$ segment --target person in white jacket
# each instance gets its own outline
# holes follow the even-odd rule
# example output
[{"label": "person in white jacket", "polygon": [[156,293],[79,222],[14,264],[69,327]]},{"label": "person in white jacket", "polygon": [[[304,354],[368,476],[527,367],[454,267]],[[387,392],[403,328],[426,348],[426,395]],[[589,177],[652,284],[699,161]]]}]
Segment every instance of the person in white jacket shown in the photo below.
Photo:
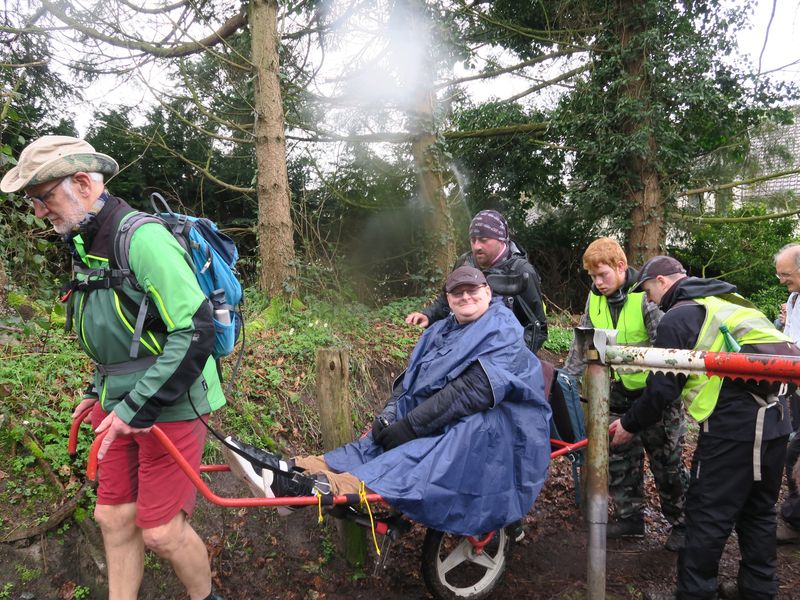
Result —
[{"label": "person in white jacket", "polygon": [[[800,455],[800,436],[797,432],[800,428],[800,399],[795,392],[791,399],[792,424],[794,430],[787,448],[786,461],[786,477],[789,493],[780,507],[777,531],[777,542],[786,544],[800,542],[800,491],[796,482],[792,475],[792,471]],[[800,284],[800,243],[791,243],[783,247],[774,257],[777,277],[781,284],[785,285],[789,293],[786,304],[781,306],[781,319],[784,333],[800,346]]]}]

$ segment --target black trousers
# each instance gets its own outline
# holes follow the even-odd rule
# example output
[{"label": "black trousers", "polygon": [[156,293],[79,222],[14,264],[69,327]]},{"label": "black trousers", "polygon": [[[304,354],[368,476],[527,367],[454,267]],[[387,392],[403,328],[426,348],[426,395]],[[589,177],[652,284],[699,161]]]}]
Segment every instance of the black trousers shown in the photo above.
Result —
[{"label": "black trousers", "polygon": [[796,432],[795,436],[787,447],[785,468],[786,472],[787,485],[789,494],[785,499],[781,506],[780,511],[782,518],[792,527],[800,530],[800,492],[792,476],[792,471],[796,462],[800,456],[800,432]]},{"label": "black trousers", "polygon": [[716,599],[719,562],[726,542],[734,526],[737,532],[742,559],[739,567],[738,582],[740,591],[747,600],[775,599],[778,589],[776,570],[777,565],[775,505],[781,484],[786,453],[787,436],[763,442],[761,448],[762,481],[753,481],[753,442],[744,442],[712,437],[701,432],[693,458],[685,511],[686,515],[686,547],[679,553],[677,598],[687,600]]}]

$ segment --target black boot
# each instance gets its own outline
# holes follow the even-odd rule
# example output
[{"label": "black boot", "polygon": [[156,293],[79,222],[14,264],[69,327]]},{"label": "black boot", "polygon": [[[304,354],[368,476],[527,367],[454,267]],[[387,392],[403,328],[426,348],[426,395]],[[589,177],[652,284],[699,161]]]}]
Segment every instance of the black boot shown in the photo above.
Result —
[{"label": "black boot", "polygon": [[740,600],[745,597],[740,593],[738,584],[736,581],[728,580],[723,580],[719,582],[718,589],[718,594],[719,598],[729,600]]},{"label": "black boot", "polygon": [[607,526],[607,539],[614,539],[636,537],[644,537],[645,533],[645,527],[643,515],[639,514],[623,519],[615,519],[610,521]]},{"label": "black boot", "polygon": [[686,529],[684,524],[677,524],[673,526],[669,536],[664,546],[666,550],[673,552],[677,552],[684,548],[686,540]]},{"label": "black boot", "polygon": [[297,472],[291,474],[287,474],[282,472],[275,472],[274,477],[270,485],[275,497],[295,497],[312,496],[318,494],[327,495],[331,493],[331,487],[326,476],[322,474],[308,475]]}]

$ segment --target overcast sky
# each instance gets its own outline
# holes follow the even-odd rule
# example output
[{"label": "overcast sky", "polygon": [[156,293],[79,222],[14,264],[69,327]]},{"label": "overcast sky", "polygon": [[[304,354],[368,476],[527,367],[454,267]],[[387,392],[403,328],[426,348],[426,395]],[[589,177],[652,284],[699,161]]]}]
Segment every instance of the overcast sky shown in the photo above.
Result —
[{"label": "overcast sky", "polygon": [[[739,44],[742,51],[751,56],[754,66],[758,66],[759,57],[764,49],[761,64],[761,71],[766,72],[783,67],[780,71],[774,73],[774,77],[800,84],[800,0],[758,0],[752,21],[752,29],[739,35]],[[774,15],[771,22],[769,21],[774,10]]]},{"label": "overcast sky", "polygon": [[[751,28],[739,34],[739,46],[742,54],[750,60],[755,71],[761,60],[761,73],[769,73],[772,77],[800,84],[800,0],[756,0]],[[105,84],[91,86],[87,91],[86,100],[81,107],[76,107],[77,123],[80,135],[85,135],[92,113],[103,104],[121,103],[135,106],[150,105],[152,101],[143,90],[128,86],[118,86]],[[470,84],[469,91],[479,103],[492,96],[496,98],[508,97],[529,87],[531,81],[510,77],[492,80],[490,84]],[[546,104],[551,104],[553,99],[538,98]],[[743,0],[728,0],[738,5]]]}]

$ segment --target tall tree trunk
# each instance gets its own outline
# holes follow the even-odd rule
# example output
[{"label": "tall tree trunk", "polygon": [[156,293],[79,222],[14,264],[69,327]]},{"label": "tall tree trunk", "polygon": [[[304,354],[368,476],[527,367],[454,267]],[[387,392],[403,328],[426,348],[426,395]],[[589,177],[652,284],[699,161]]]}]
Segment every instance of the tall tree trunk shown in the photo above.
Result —
[{"label": "tall tree trunk", "polygon": [[446,168],[442,160],[441,152],[437,146],[435,112],[437,99],[432,84],[436,70],[436,61],[433,57],[431,16],[427,13],[424,2],[417,0],[404,0],[401,4],[407,9],[408,27],[417,39],[425,41],[426,47],[424,51],[422,63],[413,83],[415,92],[412,102],[409,129],[414,136],[411,149],[422,199],[431,212],[431,255],[435,268],[445,275],[449,272],[455,259],[455,241],[453,235],[452,217],[445,188],[444,172]]},{"label": "tall tree trunk", "polygon": [[[628,237],[627,257],[631,264],[640,266],[648,259],[660,253],[665,240],[664,215],[664,207],[660,186],[660,178],[654,166],[654,161],[647,157],[640,160],[633,160],[635,172],[638,176],[635,184],[642,187],[637,190],[631,190],[629,198],[634,204],[630,214],[631,226]],[[655,142],[651,133],[648,144],[654,152]]]},{"label": "tall tree trunk", "polygon": [[286,157],[284,126],[284,117],[279,80],[279,38],[277,30],[277,15],[278,5],[276,0],[252,0],[249,8],[252,60],[254,73],[255,149],[257,171],[258,223],[258,234],[260,265],[259,288],[271,295],[286,293],[295,274],[294,262],[295,258]]},{"label": "tall tree trunk", "polygon": [[425,90],[420,95],[414,120],[415,137],[411,149],[421,193],[424,203],[431,211],[432,256],[435,267],[445,276],[449,271],[455,259],[455,246],[450,209],[444,189],[443,166],[436,144],[436,137],[434,133],[434,108],[435,96],[431,90]]},{"label": "tall tree trunk", "polygon": [[640,3],[636,0],[620,0],[618,4],[618,34],[624,62],[624,74],[626,81],[623,92],[629,107],[638,106],[638,117],[630,117],[623,124],[623,131],[632,139],[641,137],[642,130],[646,131],[646,148],[634,151],[628,158],[627,171],[630,177],[628,187],[621,192],[632,207],[630,214],[631,227],[628,233],[627,258],[631,264],[640,265],[649,258],[660,253],[665,237],[665,207],[662,196],[660,176],[657,167],[657,142],[654,136],[652,122],[647,116],[650,104],[651,82],[647,69],[646,56],[641,40],[635,41],[636,48],[629,48],[637,36],[641,36],[646,26],[642,21],[643,16]]}]

